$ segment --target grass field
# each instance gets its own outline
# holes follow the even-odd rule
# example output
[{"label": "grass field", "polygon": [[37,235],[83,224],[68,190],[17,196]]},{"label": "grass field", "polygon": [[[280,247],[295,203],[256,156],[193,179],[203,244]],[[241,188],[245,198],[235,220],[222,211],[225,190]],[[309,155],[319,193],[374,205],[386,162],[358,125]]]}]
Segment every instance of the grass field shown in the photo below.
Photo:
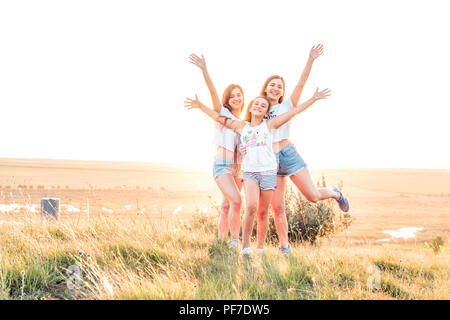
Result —
[{"label": "grass field", "polygon": [[[215,241],[215,216],[199,216],[188,222],[173,220],[169,222],[154,221],[147,216],[123,217],[107,217],[100,215],[92,218],[43,223],[37,216],[29,217],[24,225],[8,224],[1,226],[1,250],[0,297],[6,299],[245,299],[449,299],[449,275],[448,260],[450,249],[447,244],[437,256],[424,244],[393,244],[378,246],[365,245],[355,246],[348,245],[296,246],[288,259],[280,254],[274,246],[268,246],[264,255],[256,255],[247,260],[229,249],[226,244]],[[379,288],[367,286],[370,276],[374,281],[378,278]]]},{"label": "grass field", "polygon": [[[344,191],[350,199],[351,213],[355,220],[348,230],[317,246],[297,245],[288,259],[280,255],[275,246],[268,245],[264,256],[255,255],[249,260],[229,250],[226,244],[216,242],[217,201],[221,199],[208,170],[196,168],[179,168],[167,165],[67,161],[0,159],[0,298],[7,299],[235,299],[449,299],[449,274],[450,170],[364,169],[311,169],[315,181],[323,174],[329,184],[344,183]],[[41,220],[38,201],[42,197],[60,197],[62,213],[58,221]],[[395,230],[404,227],[424,227],[408,240],[391,238],[383,230]],[[429,240],[440,234],[446,243],[439,254],[434,254],[429,245]],[[369,279],[378,282],[379,286],[368,286]],[[384,238],[390,238],[388,242],[376,242]]]}]

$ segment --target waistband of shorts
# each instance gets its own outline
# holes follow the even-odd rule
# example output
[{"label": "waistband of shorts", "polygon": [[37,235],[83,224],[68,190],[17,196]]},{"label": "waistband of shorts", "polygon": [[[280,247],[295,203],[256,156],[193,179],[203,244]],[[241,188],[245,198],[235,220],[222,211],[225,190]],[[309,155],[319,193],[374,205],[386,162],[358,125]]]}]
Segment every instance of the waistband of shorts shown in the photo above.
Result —
[{"label": "waistband of shorts", "polygon": [[221,164],[230,165],[234,164],[234,159],[225,158],[221,157],[215,157],[214,160],[214,164]]},{"label": "waistband of shorts", "polygon": [[277,153],[278,154],[282,152],[288,151],[289,149],[294,148],[295,150],[295,147],[293,143],[291,142],[289,142],[284,148]]},{"label": "waistband of shorts", "polygon": [[258,172],[248,171],[243,172],[243,174],[252,175],[250,174],[265,175],[276,175],[277,173],[277,169],[273,169],[273,170],[262,171]]}]

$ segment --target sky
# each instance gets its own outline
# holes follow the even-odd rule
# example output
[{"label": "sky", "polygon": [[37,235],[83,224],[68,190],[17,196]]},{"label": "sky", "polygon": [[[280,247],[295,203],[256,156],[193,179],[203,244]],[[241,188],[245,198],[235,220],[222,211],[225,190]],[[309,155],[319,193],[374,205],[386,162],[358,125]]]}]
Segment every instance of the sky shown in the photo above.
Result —
[{"label": "sky", "polygon": [[227,84],[236,83],[243,86],[246,104],[258,94],[267,76],[278,74],[285,78],[287,96],[291,93],[300,76],[312,45],[324,43],[324,54],[316,60],[300,101],[308,99],[317,87],[332,89],[332,97],[318,102],[291,121],[291,140],[310,168],[450,168],[450,110],[448,91],[450,70],[449,5],[444,1],[199,1],[60,1],[1,1],[0,9],[0,157],[159,162],[210,167],[214,156],[213,121],[198,110],[184,110],[184,98],[197,96],[211,107],[211,99],[200,70],[188,62],[190,53],[203,54],[220,98]]}]

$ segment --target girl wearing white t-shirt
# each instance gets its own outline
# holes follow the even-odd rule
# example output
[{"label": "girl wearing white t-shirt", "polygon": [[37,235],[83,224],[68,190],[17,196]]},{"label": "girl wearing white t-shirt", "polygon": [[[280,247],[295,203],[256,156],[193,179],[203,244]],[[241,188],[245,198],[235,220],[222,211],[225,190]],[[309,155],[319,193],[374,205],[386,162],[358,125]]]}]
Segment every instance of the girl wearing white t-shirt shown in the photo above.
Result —
[{"label": "girl wearing white t-shirt", "polygon": [[[223,196],[218,226],[218,238],[224,241],[228,236],[229,230],[231,234],[231,241],[230,246],[234,248],[238,248],[239,242],[240,220],[242,177],[240,168],[239,149],[239,135],[231,129],[225,127],[219,123],[215,123],[214,136],[213,142],[216,146],[216,153],[213,168],[213,177]],[[193,64],[201,69],[212,99],[214,110],[223,116],[235,120],[239,120],[239,116],[242,111],[244,104],[244,95],[242,89],[239,85],[231,84],[225,90],[221,102],[207,69],[205,60],[203,56],[199,57],[191,53],[189,62]]]},{"label": "girl wearing white t-shirt", "polygon": [[[312,202],[333,198],[337,200],[341,209],[348,212],[349,206],[348,202],[339,189],[335,188],[317,188],[313,182],[306,164],[298,153],[293,144],[289,141],[290,131],[290,122],[288,122],[274,132],[273,148],[277,155],[278,164],[277,179],[277,188],[271,201],[274,212],[274,220],[280,243],[280,250],[285,254],[290,254],[290,246],[288,242],[288,225],[285,210],[285,193],[286,177],[290,177],[291,180],[307,199]],[[304,86],[311,70],[314,60],[320,56],[323,52],[323,45],[320,44],[311,48],[307,63],[297,84],[288,100],[284,101],[285,87],[284,79],[280,76],[275,75],[268,78],[264,84],[260,94],[270,100],[270,108],[268,118],[279,116],[292,110],[299,100]]]},{"label": "girl wearing white t-shirt", "polygon": [[243,254],[251,254],[250,243],[250,238],[253,228],[254,216],[258,216],[257,239],[257,250],[262,252],[268,227],[268,208],[276,186],[277,160],[272,146],[273,138],[273,132],[293,117],[306,109],[318,100],[328,98],[330,90],[326,89],[320,92],[317,89],[312,98],[300,105],[279,116],[274,117],[268,120],[264,118],[268,115],[270,103],[266,97],[257,97],[250,104],[247,111],[246,121],[234,120],[223,116],[201,103],[198,98],[185,100],[185,106],[189,108],[199,108],[216,121],[241,135],[241,142],[245,145],[246,153],[243,159],[242,166],[246,204],[246,211],[243,223]]}]

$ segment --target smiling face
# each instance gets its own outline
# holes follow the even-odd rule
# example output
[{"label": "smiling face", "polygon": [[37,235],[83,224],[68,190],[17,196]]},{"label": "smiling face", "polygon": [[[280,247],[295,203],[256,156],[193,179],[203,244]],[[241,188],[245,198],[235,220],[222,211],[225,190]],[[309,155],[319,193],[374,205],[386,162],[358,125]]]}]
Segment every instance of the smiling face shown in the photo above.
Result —
[{"label": "smiling face", "polygon": [[244,104],[244,96],[242,88],[239,85],[235,84],[231,84],[229,85],[228,85],[223,94],[222,99],[222,105],[226,108],[230,110],[230,112],[240,114],[243,108]]},{"label": "smiling face", "polygon": [[268,100],[262,97],[259,97],[254,100],[250,111],[253,117],[254,116],[263,117],[267,115],[268,114],[269,106],[270,106]]},{"label": "smiling face", "polygon": [[282,79],[278,78],[273,78],[275,79],[270,80],[265,90],[266,96],[267,96],[269,100],[278,102],[283,95],[284,97],[284,83]]},{"label": "smiling face", "polygon": [[243,95],[241,90],[237,87],[236,87],[231,91],[230,96],[228,101],[228,105],[233,109],[236,110],[241,110],[243,106]]}]

